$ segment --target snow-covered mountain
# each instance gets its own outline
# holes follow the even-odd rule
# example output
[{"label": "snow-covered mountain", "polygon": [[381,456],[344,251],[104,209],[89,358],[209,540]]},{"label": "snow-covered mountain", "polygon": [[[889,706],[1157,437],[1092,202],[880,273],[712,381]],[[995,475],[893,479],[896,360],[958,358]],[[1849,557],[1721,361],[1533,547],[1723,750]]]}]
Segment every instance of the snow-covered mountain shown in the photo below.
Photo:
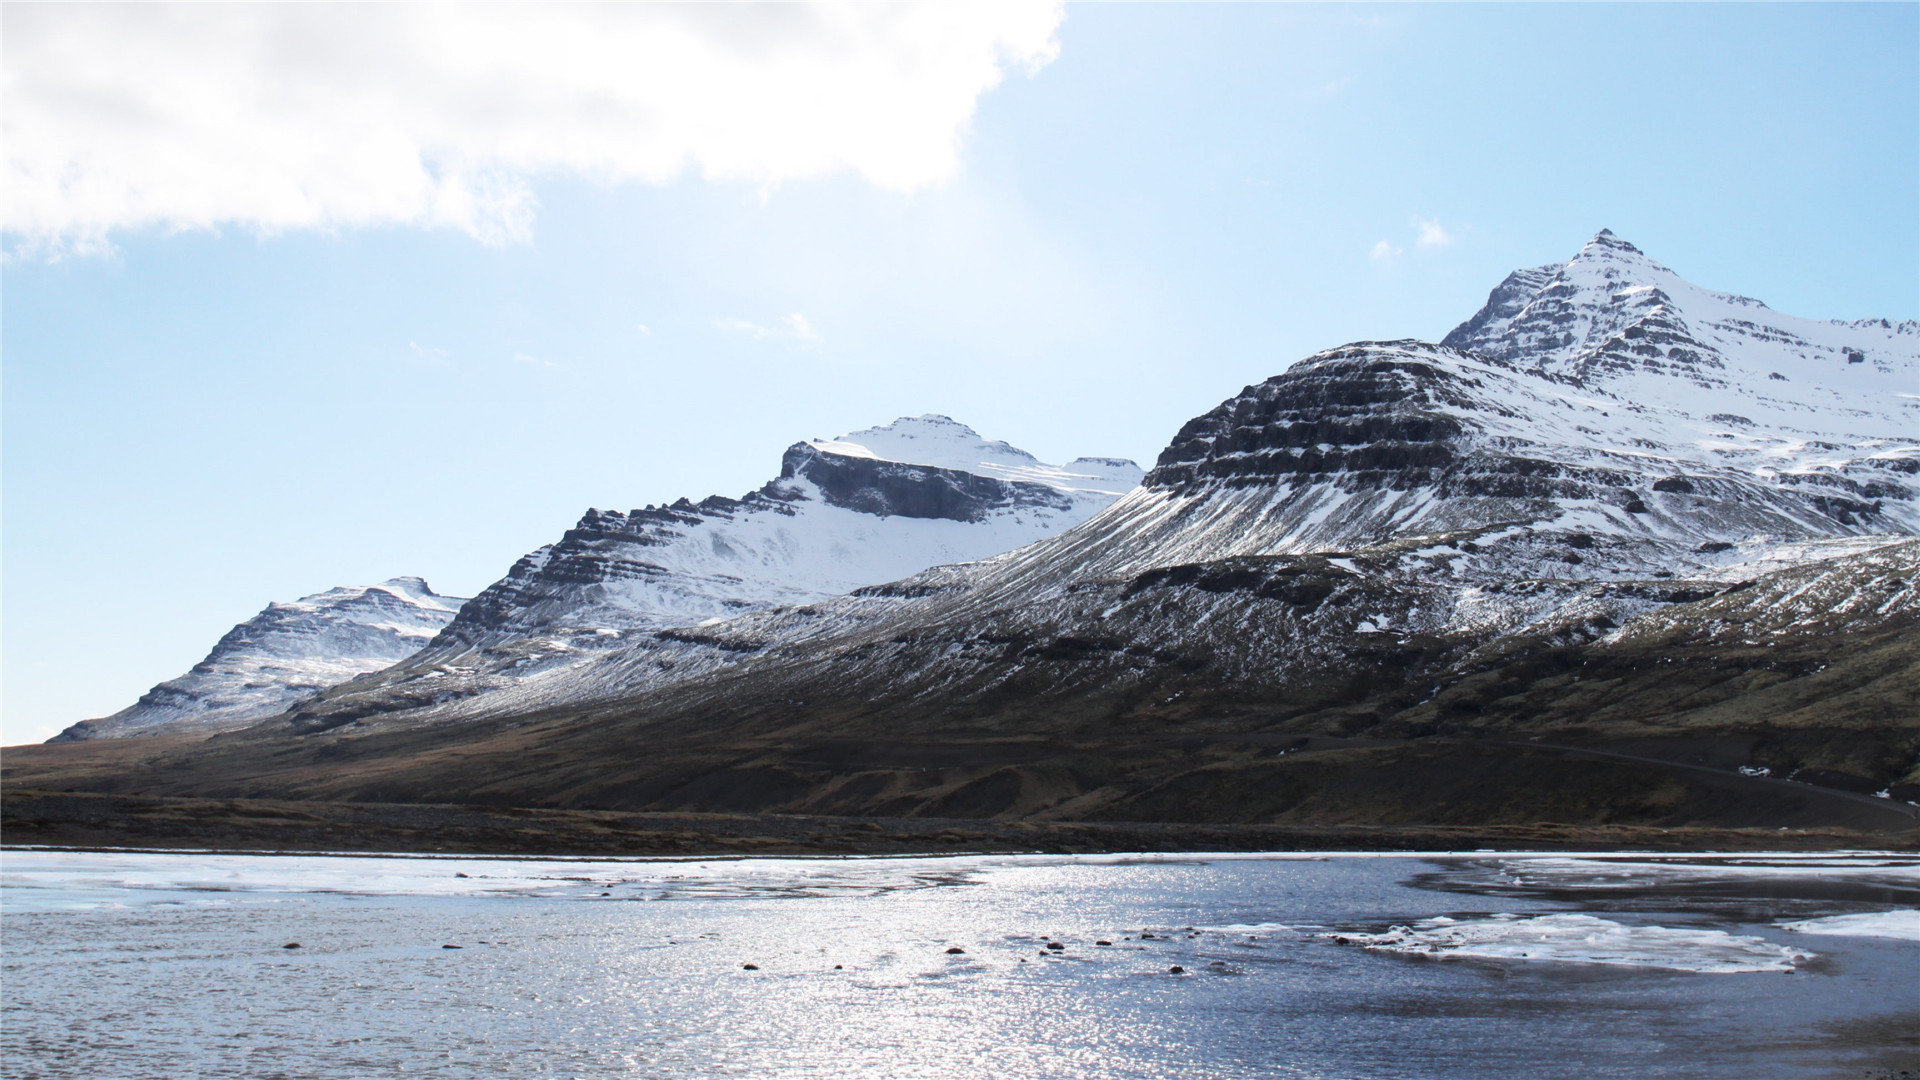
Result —
[{"label": "snow-covered mountain", "polygon": [[[599,516],[527,559],[414,660],[323,692],[273,720],[134,777],[156,793],[247,794],[290,787],[311,797],[660,810],[1185,822],[1721,824],[1745,827],[1910,827],[1903,799],[1920,800],[1920,696],[1920,324],[1808,321],[1695,287],[1604,231],[1566,264],[1512,274],[1446,342],[1359,342],[1311,355],[1183,425],[1140,484],[1123,493],[960,440],[930,421],[793,447],[779,479],[749,497]],[[1011,550],[883,581],[899,565],[866,546],[986,534],[1007,548],[1045,525],[1068,527]],[[919,563],[958,557],[958,542]]]},{"label": "snow-covered mountain", "polygon": [[[1183,426],[1141,484],[1077,527],[987,561],[923,573],[842,597],[623,639],[623,646],[473,702],[412,698],[439,718],[573,706],[677,688],[716,703],[735,693],[806,701],[847,693],[890,707],[904,701],[1057,700],[1077,694],[1289,693],[1350,678],[1419,678],[1515,640],[1592,641],[1640,614],[1707,598],[1764,572],[1867,553],[1920,533],[1920,332],[1915,322],[1823,322],[1779,315],[1758,302],[1696,288],[1606,231],[1564,265],[1514,273],[1442,344],[1364,341],[1311,356]],[[384,710],[322,701],[299,713],[320,727]],[[788,483],[833,444],[814,443],[789,455]]]},{"label": "snow-covered mountain", "polygon": [[512,642],[521,663],[536,649],[556,653],[606,648],[621,632],[686,626],[777,605],[812,602],[911,574],[935,564],[974,560],[1018,547],[1079,523],[1137,484],[1143,472],[1132,461],[1083,457],[1063,467],[1048,465],[1003,442],[984,440],[970,428],[943,416],[926,415],[840,436],[795,444],[785,452],[779,477],[738,500],[719,496],[627,511],[590,510],[560,540],[522,557],[503,579],[482,592],[433,644],[435,662]]},{"label": "snow-covered mountain", "polygon": [[[560,540],[520,558],[505,577],[482,591],[427,648],[392,670],[339,689],[353,710],[382,713],[456,700],[465,712],[485,707],[479,699],[508,701],[523,680],[559,683],[591,658],[768,608],[809,604],[912,575],[934,565],[978,561],[1077,526],[1138,484],[1144,470],[1125,459],[1085,457],[1052,466],[1004,442],[988,440],[946,416],[925,415],[835,437],[796,443],[784,453],[779,477],[739,499],[718,496],[626,511],[589,510]],[[317,706],[339,712],[349,706],[331,701]]]},{"label": "snow-covered mountain", "polygon": [[52,741],[67,741],[146,734],[159,725],[181,722],[200,729],[234,727],[277,714],[301,699],[361,674],[385,668],[417,651],[450,622],[465,599],[438,595],[419,577],[397,577],[376,585],[334,588],[290,602],[276,602],[227,632],[204,659],[183,675],[154,686],[133,705],[110,716],[75,723]]}]

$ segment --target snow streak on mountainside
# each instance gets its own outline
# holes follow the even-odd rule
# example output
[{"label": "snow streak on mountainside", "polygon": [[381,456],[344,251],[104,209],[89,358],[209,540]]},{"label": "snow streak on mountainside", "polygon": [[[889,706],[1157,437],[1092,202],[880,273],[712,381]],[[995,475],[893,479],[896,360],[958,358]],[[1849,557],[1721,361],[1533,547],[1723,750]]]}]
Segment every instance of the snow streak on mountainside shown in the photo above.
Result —
[{"label": "snow streak on mountainside", "polygon": [[158,725],[179,722],[203,729],[236,726],[280,713],[297,701],[358,675],[382,669],[418,650],[452,620],[464,599],[438,595],[419,577],[399,577],[374,586],[335,588],[288,603],[276,602],[223,636],[207,657],[182,676],[156,685],[133,705],[109,717],[75,723],[53,741],[66,741],[144,734]]},{"label": "snow streak on mountainside", "polygon": [[385,711],[506,690],[533,676],[561,679],[592,656],[770,607],[807,604],[914,574],[931,566],[981,559],[1034,542],[1083,522],[1137,484],[1144,471],[1125,459],[1081,458],[1057,467],[943,416],[925,415],[828,439],[797,443],[785,452],[779,477],[738,500],[718,496],[623,512],[591,510],[557,542],[519,559],[507,576],[478,595],[428,648],[393,670],[342,689]]},{"label": "snow streak on mountainside", "polygon": [[[902,700],[1124,693],[1128,685],[1329,686],[1368,666],[1408,674],[1472,657],[1510,637],[1586,642],[1652,610],[1699,602],[1764,572],[1870,552],[1920,532],[1920,327],[1911,322],[1820,322],[1776,314],[1757,302],[1695,288],[1605,231],[1565,265],[1515,273],[1445,343],[1361,342],[1314,355],[1184,425],[1141,485],[1077,528],[983,563],[941,569],[835,600],[629,640],[628,648],[527,681],[485,701],[448,704],[442,718],[608,700],[715,673],[711,701],[753,689],[810,700],[826,687]],[[302,713],[322,726],[368,713],[321,702]],[[833,444],[808,445],[801,463]]]}]

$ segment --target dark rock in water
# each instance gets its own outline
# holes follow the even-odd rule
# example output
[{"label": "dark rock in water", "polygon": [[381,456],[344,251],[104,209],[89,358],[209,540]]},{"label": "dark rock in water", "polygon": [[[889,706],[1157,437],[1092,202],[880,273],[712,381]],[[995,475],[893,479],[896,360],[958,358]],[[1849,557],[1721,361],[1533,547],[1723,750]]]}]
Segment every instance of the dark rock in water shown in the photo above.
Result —
[{"label": "dark rock in water", "polygon": [[743,970],[747,970],[751,971],[759,969],[758,965],[751,963],[746,963],[742,965]]},{"label": "dark rock in water", "polygon": [[1140,936],[1141,940],[1152,940],[1156,938],[1155,934],[1143,932]]},{"label": "dark rock in water", "polygon": [[300,943],[295,942],[293,943],[288,943],[282,946],[283,949],[298,949],[302,947]]},{"label": "dark rock in water", "polygon": [[965,953],[965,949],[955,946],[957,947],[951,947],[944,951],[949,955],[960,955]]},{"label": "dark rock in water", "polygon": [[462,949],[462,946],[451,944],[444,944],[440,947],[444,950],[453,950]]},{"label": "dark rock in water", "polygon": [[1049,950],[1063,950],[1067,947],[1064,944],[1056,942],[1049,942],[1046,947]]},{"label": "dark rock in water", "polygon": [[1095,944],[1098,946],[1109,946],[1112,944],[1110,940],[1096,940]]},{"label": "dark rock in water", "polygon": [[1185,974],[1185,968],[1179,965],[1173,965],[1168,969],[1170,974]]},{"label": "dark rock in water", "polygon": [[455,877],[458,878],[469,878],[470,875],[463,872],[456,872]]},{"label": "dark rock in water", "polygon": [[843,970],[843,965],[837,964],[833,966],[833,970]]}]

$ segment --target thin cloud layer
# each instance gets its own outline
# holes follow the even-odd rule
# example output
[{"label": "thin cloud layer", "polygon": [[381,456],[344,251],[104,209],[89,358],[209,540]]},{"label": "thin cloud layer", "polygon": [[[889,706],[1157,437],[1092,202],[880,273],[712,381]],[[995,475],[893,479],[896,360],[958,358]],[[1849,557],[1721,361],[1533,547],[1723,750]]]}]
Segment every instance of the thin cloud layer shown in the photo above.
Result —
[{"label": "thin cloud layer", "polygon": [[757,340],[782,339],[802,345],[820,345],[823,340],[811,323],[802,313],[794,312],[781,317],[774,326],[764,326],[739,318],[724,318],[716,321],[719,328],[748,336]]},{"label": "thin cloud layer", "polygon": [[3,40],[4,226],[16,247],[53,253],[103,249],[114,231],[147,227],[190,229],[235,225],[265,232],[384,223],[457,228],[491,244],[527,236],[535,207],[529,182],[547,172],[662,184],[692,169],[707,179],[771,184],[845,170],[887,189],[912,190],[949,177],[978,98],[1012,70],[1036,71],[1057,56],[1058,3],[1007,0],[963,4],[679,5],[137,5],[10,5]]}]

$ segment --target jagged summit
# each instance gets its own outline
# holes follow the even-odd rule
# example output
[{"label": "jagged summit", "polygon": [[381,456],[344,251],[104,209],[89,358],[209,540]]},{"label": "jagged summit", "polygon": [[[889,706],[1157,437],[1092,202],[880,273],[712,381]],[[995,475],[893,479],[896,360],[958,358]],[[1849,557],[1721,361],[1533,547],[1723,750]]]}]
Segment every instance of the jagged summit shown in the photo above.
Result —
[{"label": "jagged summit", "polygon": [[436,594],[422,577],[407,576],[388,579],[377,585],[338,587],[287,602],[273,601],[256,616],[233,627],[198,664],[182,676],[156,685],[133,705],[108,717],[80,722],[63,731],[54,742],[141,734],[176,721],[214,728],[239,726],[276,714],[308,696],[362,674],[382,669],[416,652],[453,619],[465,599]]},{"label": "jagged summit", "polygon": [[[1852,401],[1877,413],[1881,434],[1914,429],[1914,402],[1883,391],[1909,367],[1920,344],[1920,324],[1868,320],[1846,322],[1806,319],[1780,314],[1755,299],[1697,287],[1610,231],[1602,230],[1565,264],[1515,272],[1494,289],[1483,309],[1447,335],[1441,342],[1558,380],[1642,402],[1673,403],[1709,391],[1725,405],[1748,405],[1795,431],[1795,421],[1831,402]],[[1717,410],[1759,421],[1745,406]]]}]

